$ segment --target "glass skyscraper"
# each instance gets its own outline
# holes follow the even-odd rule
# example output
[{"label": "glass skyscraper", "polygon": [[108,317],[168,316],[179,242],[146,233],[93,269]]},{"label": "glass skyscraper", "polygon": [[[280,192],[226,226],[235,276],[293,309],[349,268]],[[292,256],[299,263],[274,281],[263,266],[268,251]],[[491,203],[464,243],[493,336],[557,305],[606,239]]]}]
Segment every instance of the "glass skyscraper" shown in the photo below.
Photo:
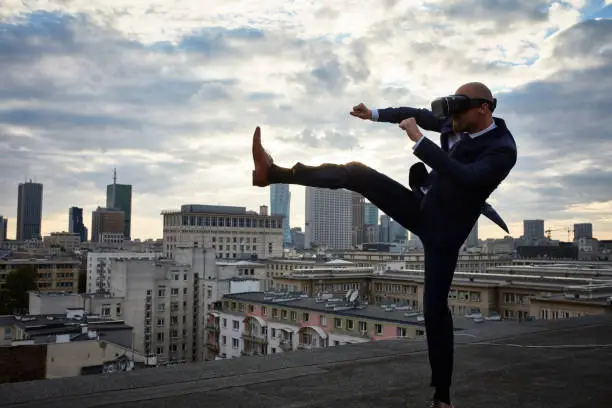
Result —
[{"label": "glass skyscraper", "polygon": [[113,177],[113,184],[107,185],[107,193],[106,208],[111,209],[115,209],[123,211],[124,215],[124,235],[126,240],[131,240],[131,218],[132,196],[132,185],[119,184],[115,183],[117,178],[115,169]]},{"label": "glass skyscraper", "polygon": [[270,199],[271,215],[284,215],[283,224],[283,240],[285,245],[291,245],[292,242],[290,230],[290,200],[291,196],[288,184],[270,184]]},{"label": "glass skyscraper", "polygon": [[69,232],[79,234],[81,242],[87,241],[88,230],[85,226],[83,220],[83,209],[78,207],[71,207],[69,210]]},{"label": "glass skyscraper", "polygon": [[374,204],[367,202],[365,204],[365,209],[364,213],[365,217],[364,224],[369,225],[378,225],[379,217],[379,210]]},{"label": "glass skyscraper", "polygon": [[17,227],[17,241],[23,241],[31,239],[42,239],[41,234],[42,211],[43,185],[39,183],[35,183],[30,180],[28,182],[20,183],[18,189]]}]

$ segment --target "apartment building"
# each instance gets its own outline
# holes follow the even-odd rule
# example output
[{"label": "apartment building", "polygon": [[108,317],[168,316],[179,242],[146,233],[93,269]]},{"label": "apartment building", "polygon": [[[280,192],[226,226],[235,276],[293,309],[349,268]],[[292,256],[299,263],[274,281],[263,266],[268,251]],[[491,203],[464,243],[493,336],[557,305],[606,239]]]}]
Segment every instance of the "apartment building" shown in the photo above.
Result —
[{"label": "apartment building", "polygon": [[130,259],[139,260],[153,260],[161,257],[162,253],[150,252],[89,252],[87,255],[87,264],[86,289],[87,293],[104,293],[109,291],[111,278],[111,266],[112,260],[126,260]]},{"label": "apartment building", "polygon": [[29,315],[62,314],[67,310],[72,310],[83,309],[88,316],[95,316],[104,319],[122,319],[124,311],[123,298],[117,297],[113,297],[108,293],[81,293],[59,292],[47,292],[29,291]]},{"label": "apartment building", "polygon": [[[218,305],[218,309],[210,313],[207,325],[207,359],[224,358],[234,358],[245,355],[267,355],[298,350],[305,350],[402,337],[413,338],[423,335],[425,331],[422,315],[407,308],[382,308],[375,306],[368,306],[359,301],[359,291],[348,291],[342,294],[324,294],[313,298],[299,292],[257,292],[226,295]],[[460,322],[459,327],[468,323]]]},{"label": "apartment building", "polygon": [[176,248],[175,260],[165,259],[140,260],[120,258],[112,260],[110,292],[112,297],[123,298],[125,322],[134,327],[134,347],[145,354],[156,354],[159,363],[199,361],[203,358],[204,343],[205,303],[204,297],[205,277],[215,266],[215,252],[201,248]]},{"label": "apartment building", "polygon": [[259,213],[253,211],[249,211],[244,207],[201,205],[183,205],[180,210],[162,211],[163,221],[164,257],[173,258],[177,246],[191,245],[197,247],[212,248],[216,250],[218,258],[229,259],[248,259],[255,257],[262,259],[277,257],[281,257],[283,253],[283,215],[268,215],[266,207],[262,206]]},{"label": "apartment building", "polygon": [[55,258],[51,259],[0,259],[0,290],[4,287],[8,274],[23,267],[31,266],[37,271],[37,286],[40,291],[64,291],[77,293],[78,289],[78,277],[80,265],[80,261],[74,259]]},{"label": "apartment building", "polygon": [[58,248],[63,251],[68,253],[72,253],[79,249],[81,243],[81,239],[80,235],[76,233],[64,232],[53,232],[49,235],[44,237],[43,240],[45,247],[51,247]]},{"label": "apartment building", "polygon": [[[486,316],[499,315],[505,319],[516,320],[536,319],[543,315],[531,306],[532,298],[538,297],[540,303],[545,301],[551,305],[561,296],[573,293],[579,288],[587,288],[595,284],[604,284],[612,282],[612,278],[603,271],[586,271],[582,274],[578,272],[569,270],[563,272],[551,270],[547,273],[545,268],[528,269],[523,268],[521,273],[498,267],[485,272],[456,272],[449,295],[449,307],[456,316],[479,314]],[[294,269],[289,275],[274,278],[274,287],[289,290],[303,291],[311,296],[322,291],[337,290],[359,289],[363,298],[374,304],[379,304],[388,302],[421,310],[424,287],[424,272],[420,270],[408,270],[377,268],[371,269],[349,266],[333,268]],[[598,313],[606,307],[603,294],[598,302],[586,309],[576,301],[570,303],[577,308],[571,314],[591,312]],[[565,311],[570,305],[565,301],[563,305]]]},{"label": "apartment building", "polygon": [[[334,258],[349,261],[358,266],[368,266],[379,265],[394,262],[403,262],[405,269],[424,269],[424,252],[420,251],[401,251],[393,252],[371,251],[339,251],[331,253]],[[456,270],[464,272],[483,272],[492,267],[511,264],[511,259],[509,255],[505,254],[461,253],[458,258]]]}]

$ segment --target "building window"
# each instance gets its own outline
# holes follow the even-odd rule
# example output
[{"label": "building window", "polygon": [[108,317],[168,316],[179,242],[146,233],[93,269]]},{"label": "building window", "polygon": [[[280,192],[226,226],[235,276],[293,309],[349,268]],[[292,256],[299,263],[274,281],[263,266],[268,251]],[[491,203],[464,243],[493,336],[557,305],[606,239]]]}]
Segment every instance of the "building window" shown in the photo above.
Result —
[{"label": "building window", "polygon": [[290,316],[290,317],[292,321],[296,321],[297,319],[297,312],[293,311],[291,311]]},{"label": "building window", "polygon": [[232,338],[232,346],[234,349],[238,349],[239,347],[239,339],[235,338]]},{"label": "building window", "polygon": [[288,314],[287,310],[281,310],[281,318],[284,320],[286,320],[288,316]]},{"label": "building window", "polygon": [[338,318],[334,318],[334,327],[337,328],[342,328],[343,324],[342,326],[342,319]]},{"label": "building window", "polygon": [[347,320],[347,329],[349,330],[353,330],[354,328],[354,321],[352,320]]},{"label": "building window", "polygon": [[164,319],[158,319],[157,322],[157,327],[164,327],[165,324]]},{"label": "building window", "polygon": [[235,320],[233,320],[233,330],[235,330],[235,331],[239,330],[239,321]]},{"label": "building window", "polygon": [[304,322],[308,322],[309,320],[309,313],[303,313],[303,320]]},{"label": "building window", "polygon": [[383,328],[382,324],[376,324],[375,326],[376,332],[378,335],[382,335],[383,333]]},{"label": "building window", "polygon": [[326,326],[327,324],[327,320],[326,316],[320,316],[320,325],[322,326]]}]

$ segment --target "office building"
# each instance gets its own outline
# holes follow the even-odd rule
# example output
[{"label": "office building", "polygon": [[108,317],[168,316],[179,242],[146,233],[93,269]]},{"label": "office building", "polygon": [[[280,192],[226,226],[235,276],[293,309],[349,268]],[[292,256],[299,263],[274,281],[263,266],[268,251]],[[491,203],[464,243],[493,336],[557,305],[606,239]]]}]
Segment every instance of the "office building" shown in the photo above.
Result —
[{"label": "office building", "polygon": [[544,220],[538,219],[534,220],[524,220],[524,230],[523,237],[527,244],[528,245],[533,245],[543,241],[545,237]]},{"label": "office building", "polygon": [[591,223],[576,223],[578,224],[574,224],[574,240],[577,240],[583,238],[592,239],[593,237],[593,227]]},{"label": "office building", "polygon": [[476,247],[479,245],[478,232],[478,220],[474,225],[467,238],[464,244],[465,247],[468,248]]},{"label": "office building", "polygon": [[132,199],[132,185],[121,184],[117,184],[117,179],[116,168],[113,175],[113,184],[107,185],[106,207],[109,209],[122,210],[124,219],[123,220],[124,225],[121,232],[123,232],[126,240],[131,240],[131,221]]},{"label": "office building", "polygon": [[360,194],[352,191],[352,246],[355,247],[362,244],[364,241],[365,207],[365,198]]},{"label": "office building", "polygon": [[306,209],[305,232],[305,249],[309,249],[314,246],[330,249],[346,249],[351,248],[352,238],[352,192],[345,189],[330,189],[310,187],[306,187]]},{"label": "office building", "polygon": [[125,225],[124,220],[124,214],[122,210],[97,207],[99,208],[92,212],[92,228],[91,241],[96,243],[100,241],[104,233],[124,233],[124,229]]},{"label": "office building", "polygon": [[88,235],[88,229],[85,227],[83,219],[83,209],[78,207],[71,207],[69,210],[69,232],[79,235],[81,242],[87,241]]},{"label": "office building", "polygon": [[3,242],[7,240],[7,236],[8,220],[2,216],[0,214],[0,242]]},{"label": "office building", "polygon": [[379,219],[379,211],[377,207],[373,204],[367,201],[364,205],[364,224],[367,225],[378,225]]},{"label": "office building", "polygon": [[285,246],[290,246],[292,243],[292,239],[290,231],[290,208],[291,194],[289,190],[289,185],[285,184],[270,184],[270,201],[271,215],[281,215],[284,217],[282,222],[283,236],[283,242]]},{"label": "office building", "polygon": [[17,227],[17,241],[24,241],[32,239],[41,239],[42,206],[43,194],[43,185],[29,180],[28,182],[20,183],[18,189]]},{"label": "office building", "polygon": [[279,215],[267,215],[267,206],[261,206],[260,212],[249,211],[244,207],[205,205],[194,205],[190,204],[181,206],[180,210],[162,210],[163,224],[164,256],[172,258],[177,245],[188,245],[216,249],[217,258],[232,259],[270,258],[283,256],[283,228],[282,223],[283,217]]}]

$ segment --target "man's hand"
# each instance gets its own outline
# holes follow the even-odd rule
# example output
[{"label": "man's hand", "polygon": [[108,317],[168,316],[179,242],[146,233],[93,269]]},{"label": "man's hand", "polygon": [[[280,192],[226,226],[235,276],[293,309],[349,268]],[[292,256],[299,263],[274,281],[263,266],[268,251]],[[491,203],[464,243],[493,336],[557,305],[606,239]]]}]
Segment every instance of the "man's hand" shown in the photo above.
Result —
[{"label": "man's hand", "polygon": [[423,136],[417,125],[415,118],[409,118],[401,121],[399,125],[401,129],[405,130],[408,136],[412,141],[416,142],[422,138]]},{"label": "man's hand", "polygon": [[350,113],[350,115],[357,117],[364,120],[372,120],[372,111],[367,108],[363,103],[361,103],[353,107],[353,109]]}]

